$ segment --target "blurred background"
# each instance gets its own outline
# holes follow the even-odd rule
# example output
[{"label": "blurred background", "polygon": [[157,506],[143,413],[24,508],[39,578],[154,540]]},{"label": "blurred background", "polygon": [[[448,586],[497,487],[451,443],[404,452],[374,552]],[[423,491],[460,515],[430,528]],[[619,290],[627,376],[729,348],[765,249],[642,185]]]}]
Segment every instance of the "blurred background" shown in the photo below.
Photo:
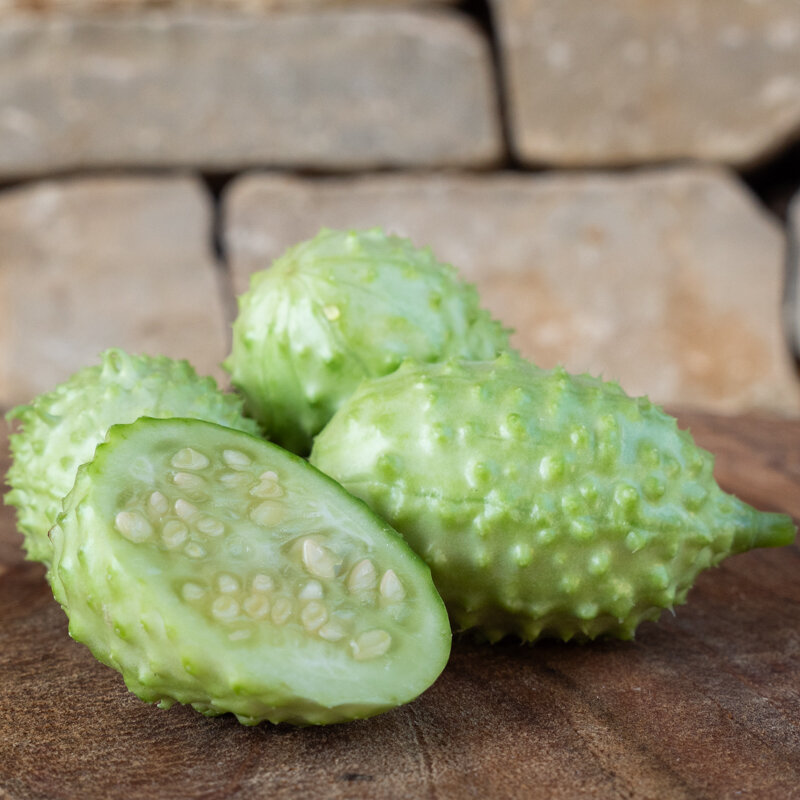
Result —
[{"label": "blurred background", "polygon": [[516,331],[515,344],[535,362],[616,378],[629,391],[675,407],[800,416],[799,340],[800,196],[800,4],[795,0],[471,0],[460,2],[369,0],[0,0],[0,409],[28,400],[90,363],[107,347],[182,357],[226,383],[219,363],[226,356],[236,296],[247,288],[249,275],[321,227],[381,227],[427,246],[478,286],[487,307]]}]

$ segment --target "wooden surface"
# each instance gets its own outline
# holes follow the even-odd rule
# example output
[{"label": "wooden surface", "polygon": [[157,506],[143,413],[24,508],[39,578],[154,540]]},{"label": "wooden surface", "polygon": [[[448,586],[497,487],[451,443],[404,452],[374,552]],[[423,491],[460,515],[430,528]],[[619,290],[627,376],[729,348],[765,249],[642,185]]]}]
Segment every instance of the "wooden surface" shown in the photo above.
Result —
[{"label": "wooden surface", "polygon": [[[371,720],[324,728],[241,727],[230,716],[209,720],[182,706],[165,711],[145,705],[127,692],[118,674],[96,662],[86,649],[68,639],[64,614],[51,597],[41,566],[23,562],[11,510],[0,512],[0,799],[71,798],[383,798],[644,798],[800,798],[800,550],[797,545],[736,556],[700,578],[687,603],[655,624],[643,624],[634,643],[602,642],[581,646],[556,643],[481,645],[462,640],[455,644],[451,661],[438,682],[416,702]],[[717,454],[717,474],[723,486],[764,509],[783,510],[800,519],[800,423],[681,415],[701,443]],[[0,439],[0,469],[7,469],[5,434]]]}]

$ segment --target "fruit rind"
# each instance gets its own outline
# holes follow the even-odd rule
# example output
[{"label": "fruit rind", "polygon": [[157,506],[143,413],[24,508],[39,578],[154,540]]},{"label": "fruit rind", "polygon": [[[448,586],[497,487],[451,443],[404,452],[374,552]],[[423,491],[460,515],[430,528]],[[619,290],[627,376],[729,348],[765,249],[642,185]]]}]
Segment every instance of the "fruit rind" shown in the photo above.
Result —
[{"label": "fruit rind", "polygon": [[713,456],[696,446],[687,432],[679,430],[675,420],[644,398],[628,398],[618,385],[588,376],[571,376],[562,369],[545,371],[509,355],[488,363],[407,364],[392,375],[364,382],[317,437],[310,460],[391,522],[428,563],[456,628],[475,629],[493,641],[511,633],[527,641],[541,636],[591,638],[601,635],[631,638],[640,622],[683,602],[697,574],[728,555],[759,546],[779,546],[791,542],[796,531],[788,516],[759,512],[721,490],[713,480]]},{"label": "fruit rind", "polygon": [[5,495],[5,502],[16,507],[18,526],[23,535],[28,558],[49,564],[52,550],[47,534],[61,509],[62,500],[72,487],[78,466],[89,460],[111,425],[133,421],[141,416],[163,417],[180,416],[204,419],[252,433],[257,433],[257,423],[244,417],[241,397],[219,390],[212,377],[200,377],[186,360],[175,360],[162,356],[130,355],[115,347],[101,353],[100,364],[83,368],[52,390],[40,395],[29,404],[16,407],[6,414],[8,421],[19,425],[19,431],[10,435],[12,462],[6,478],[11,490]]},{"label": "fruit rind", "polygon": [[[129,689],[142,699],[167,707],[174,702],[190,704],[205,715],[233,712],[246,725],[262,721],[321,724],[371,716],[411,700],[432,684],[445,665],[450,647],[449,620],[426,567],[394,530],[335,482],[295,456],[256,437],[197,420],[144,420],[112,427],[91,462],[82,466],[52,534],[54,553],[51,580],[54,594],[68,615],[72,637],[88,646],[99,660],[121,672]],[[381,595],[377,585],[365,593],[352,592],[346,583],[350,569],[365,558],[371,559],[382,575],[391,568],[406,588],[404,598]],[[193,470],[205,486],[185,489],[174,482],[181,451],[188,446],[208,457],[210,464]],[[256,522],[250,512],[263,502],[273,502],[284,514],[278,521]],[[187,535],[177,540],[164,532],[170,521],[185,525]],[[248,457],[250,464],[229,464],[231,453]],[[221,475],[245,476],[241,481],[224,483]],[[260,497],[271,483],[275,485],[271,499]],[[222,523],[223,531],[202,523],[210,519]],[[287,616],[280,609],[282,602],[292,606]],[[159,496],[167,497],[166,512]]]},{"label": "fruit rind", "polygon": [[408,356],[427,363],[454,356],[477,359],[490,358],[509,348],[509,332],[480,308],[476,288],[460,279],[454,267],[438,262],[429,249],[417,249],[407,239],[386,235],[378,229],[345,232],[323,229],[315,238],[292,247],[268,269],[252,274],[249,290],[239,298],[239,314],[234,323],[232,352],[223,365],[231,374],[232,383],[245,395],[247,411],[260,422],[268,438],[303,455],[310,450],[311,440],[363,378],[391,373]]}]

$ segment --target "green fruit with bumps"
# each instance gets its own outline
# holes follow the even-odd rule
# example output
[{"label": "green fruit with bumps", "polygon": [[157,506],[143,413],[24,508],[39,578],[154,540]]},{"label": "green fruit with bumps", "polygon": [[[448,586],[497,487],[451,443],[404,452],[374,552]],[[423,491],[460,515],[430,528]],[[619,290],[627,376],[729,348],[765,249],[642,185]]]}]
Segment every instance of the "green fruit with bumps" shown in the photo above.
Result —
[{"label": "green fruit with bumps", "polygon": [[89,460],[112,424],[135,421],[139,416],[164,417],[180,416],[203,419],[256,434],[257,423],[243,416],[242,401],[238,396],[221,392],[211,377],[201,378],[185,360],[176,361],[166,357],[130,356],[118,348],[102,353],[100,365],[83,368],[54,389],[37,397],[30,404],[11,409],[6,418],[21,423],[21,430],[10,436],[12,463],[6,478],[11,489],[4,500],[17,508],[18,526],[23,535],[28,558],[49,564],[52,550],[48,533],[61,509],[62,500],[72,487],[78,466]]},{"label": "green fruit with bumps", "polygon": [[260,422],[268,438],[300,454],[307,454],[313,438],[363,378],[391,374],[407,356],[426,363],[453,357],[485,360],[509,349],[508,332],[480,307],[475,287],[462,281],[453,267],[438,262],[429,249],[417,249],[407,240],[372,230],[361,232],[321,231],[315,238],[292,247],[267,270],[253,274],[249,290],[239,298],[239,314],[234,323],[232,351],[224,366],[230,371],[233,385],[245,395],[247,411]]},{"label": "green fruit with bumps", "polygon": [[69,617],[70,635],[89,646],[97,659],[121,672],[129,689],[144,700],[168,707],[176,700],[210,716],[232,711],[244,725],[262,721],[323,724],[370,716],[412,700],[433,682],[447,663],[451,637],[448,616],[426,566],[387,523],[304,460],[256,437],[199,420],[143,418],[132,424],[113,426],[91,462],[82,466],[51,535],[54,548],[50,585]]},{"label": "green fruit with bumps", "polygon": [[641,621],[657,618],[662,610],[683,602],[698,573],[729,555],[755,547],[787,545],[796,533],[789,516],[757,511],[724,491],[713,481],[713,456],[696,446],[688,433],[679,430],[675,420],[644,398],[629,398],[617,385],[587,376],[571,376],[562,369],[544,371],[518,358],[503,356],[489,363],[406,364],[391,376],[365,381],[316,439],[310,460],[387,519],[431,566],[434,580],[458,629],[475,629],[494,641],[510,633],[530,642],[541,636],[590,639],[602,635],[630,638]]}]

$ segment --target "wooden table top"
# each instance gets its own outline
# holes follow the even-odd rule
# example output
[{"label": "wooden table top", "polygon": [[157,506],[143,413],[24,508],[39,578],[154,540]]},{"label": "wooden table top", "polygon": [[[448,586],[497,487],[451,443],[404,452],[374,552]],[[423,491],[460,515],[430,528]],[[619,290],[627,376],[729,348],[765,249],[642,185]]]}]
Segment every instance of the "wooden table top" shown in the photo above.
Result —
[{"label": "wooden table top", "polygon": [[[465,639],[456,641],[449,665],[435,685],[412,704],[372,719],[322,728],[242,727],[230,715],[210,720],[180,705],[166,711],[144,704],[126,691],[120,675],[96,662],[87,649],[68,638],[65,615],[52,598],[41,566],[23,561],[11,508],[0,509],[0,799],[9,800],[76,798],[253,798],[510,798],[770,798],[800,798],[800,546],[757,551],[730,558],[698,579],[687,604],[640,628],[635,642],[602,641],[584,645],[554,643],[481,645]],[[684,414],[679,418],[717,458],[717,476],[724,488],[763,509],[785,511],[800,519],[800,422]],[[0,470],[8,467],[5,431],[0,436]]]}]

